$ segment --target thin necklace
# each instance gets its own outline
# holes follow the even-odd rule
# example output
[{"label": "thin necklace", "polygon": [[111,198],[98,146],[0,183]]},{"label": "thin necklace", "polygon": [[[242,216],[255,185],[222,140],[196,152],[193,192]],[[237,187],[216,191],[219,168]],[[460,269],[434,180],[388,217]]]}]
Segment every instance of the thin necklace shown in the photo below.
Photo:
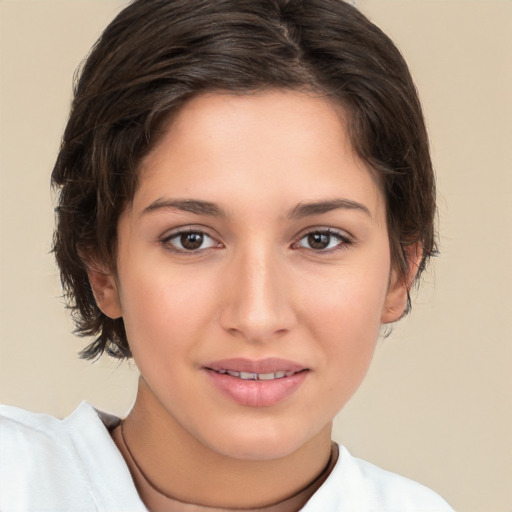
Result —
[{"label": "thin necklace", "polygon": [[[284,503],[305,492],[318,484],[320,480],[324,481],[334,466],[337,460],[339,451],[337,443],[331,442],[331,451],[329,460],[322,472],[313,481],[300,491],[280,502],[262,508],[254,509],[249,508],[247,511],[254,510],[264,510],[268,507],[269,509]],[[175,502],[180,502],[180,500],[170,495],[155,485],[148,477],[138,463],[130,449],[125,437],[124,426],[124,421],[121,421],[120,426],[121,439],[126,450],[133,464],[149,487],[162,496]],[[207,506],[203,506],[206,509],[211,508]],[[222,509],[226,511],[230,509]]]},{"label": "thin necklace", "polygon": [[148,477],[144,471],[140,466],[131,451],[127,442],[126,443],[124,428],[124,421],[121,421],[120,426],[121,436],[123,444],[126,449],[129,456],[134,465],[142,476],[147,484],[155,491],[160,494],[169,499],[174,500],[176,499],[159,488],[155,485],[153,483]]}]

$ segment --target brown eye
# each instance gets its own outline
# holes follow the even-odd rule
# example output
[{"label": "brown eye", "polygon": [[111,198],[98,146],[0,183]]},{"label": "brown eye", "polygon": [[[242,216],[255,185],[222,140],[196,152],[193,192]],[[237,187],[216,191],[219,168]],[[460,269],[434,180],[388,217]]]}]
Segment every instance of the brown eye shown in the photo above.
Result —
[{"label": "brown eye", "polygon": [[192,233],[185,233],[180,235],[180,242],[182,247],[187,250],[196,250],[200,248],[203,243],[204,239],[204,235],[201,233],[196,233],[190,232]]},{"label": "brown eye", "polygon": [[329,245],[331,237],[329,234],[321,233],[310,233],[307,238],[309,246],[313,249],[321,250],[327,248]]},{"label": "brown eye", "polygon": [[218,242],[207,234],[201,231],[194,231],[184,231],[176,233],[166,238],[162,241],[163,245],[174,252],[188,253],[197,252],[207,249],[222,246]]},{"label": "brown eye", "polygon": [[303,248],[319,252],[329,252],[332,250],[340,249],[351,244],[351,241],[349,237],[340,232],[326,229],[324,230],[313,231],[304,235],[295,245],[296,248]]}]

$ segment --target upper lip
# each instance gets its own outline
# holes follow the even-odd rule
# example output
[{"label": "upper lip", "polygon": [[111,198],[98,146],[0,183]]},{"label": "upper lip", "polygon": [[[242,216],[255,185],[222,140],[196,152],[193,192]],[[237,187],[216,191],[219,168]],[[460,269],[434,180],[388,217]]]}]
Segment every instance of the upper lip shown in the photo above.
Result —
[{"label": "upper lip", "polygon": [[239,372],[243,372],[265,374],[280,372],[294,372],[294,373],[308,369],[308,368],[295,362],[279,358],[271,358],[254,360],[243,358],[232,358],[215,361],[204,365],[204,368],[215,371],[228,370]]}]

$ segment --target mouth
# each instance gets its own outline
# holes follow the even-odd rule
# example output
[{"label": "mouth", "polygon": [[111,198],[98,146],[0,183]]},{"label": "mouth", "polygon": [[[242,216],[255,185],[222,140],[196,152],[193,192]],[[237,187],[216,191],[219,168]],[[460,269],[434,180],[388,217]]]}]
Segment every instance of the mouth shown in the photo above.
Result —
[{"label": "mouth", "polygon": [[293,362],[277,358],[269,358],[262,360],[233,359],[218,361],[208,364],[203,367],[215,389],[221,391],[222,395],[240,405],[255,407],[267,407],[276,405],[294,394],[301,386],[310,372],[309,368]]},{"label": "mouth", "polygon": [[[290,371],[281,371],[265,373],[247,372],[223,369],[218,370],[214,370],[210,368],[206,368],[208,369],[222,375],[226,375],[244,380],[261,381],[267,381],[286,378],[286,377],[290,377],[300,372]],[[308,370],[304,369],[303,372]]]},{"label": "mouth", "polygon": [[221,375],[226,375],[244,380],[264,381],[280,379],[292,376],[297,373],[309,370],[306,366],[281,358],[267,358],[258,360],[254,360],[243,358],[233,358],[212,362],[205,365],[205,369],[212,371]]}]

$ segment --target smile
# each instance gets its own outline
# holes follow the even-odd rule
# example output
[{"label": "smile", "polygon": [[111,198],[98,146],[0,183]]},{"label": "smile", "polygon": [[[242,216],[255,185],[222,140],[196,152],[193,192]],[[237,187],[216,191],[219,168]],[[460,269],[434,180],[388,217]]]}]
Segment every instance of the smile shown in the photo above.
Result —
[{"label": "smile", "polygon": [[312,370],[303,365],[287,360],[279,358],[268,358],[257,360],[241,358],[233,358],[206,363],[203,367],[210,382],[217,391],[228,400],[240,405],[252,407],[271,407],[287,400],[297,393]]},{"label": "smile", "polygon": [[232,377],[238,378],[244,380],[249,380],[258,381],[256,380],[266,381],[285,378],[293,376],[297,372],[291,371],[281,371],[266,373],[245,372],[241,372],[230,370],[213,370],[222,375],[226,374]]}]

